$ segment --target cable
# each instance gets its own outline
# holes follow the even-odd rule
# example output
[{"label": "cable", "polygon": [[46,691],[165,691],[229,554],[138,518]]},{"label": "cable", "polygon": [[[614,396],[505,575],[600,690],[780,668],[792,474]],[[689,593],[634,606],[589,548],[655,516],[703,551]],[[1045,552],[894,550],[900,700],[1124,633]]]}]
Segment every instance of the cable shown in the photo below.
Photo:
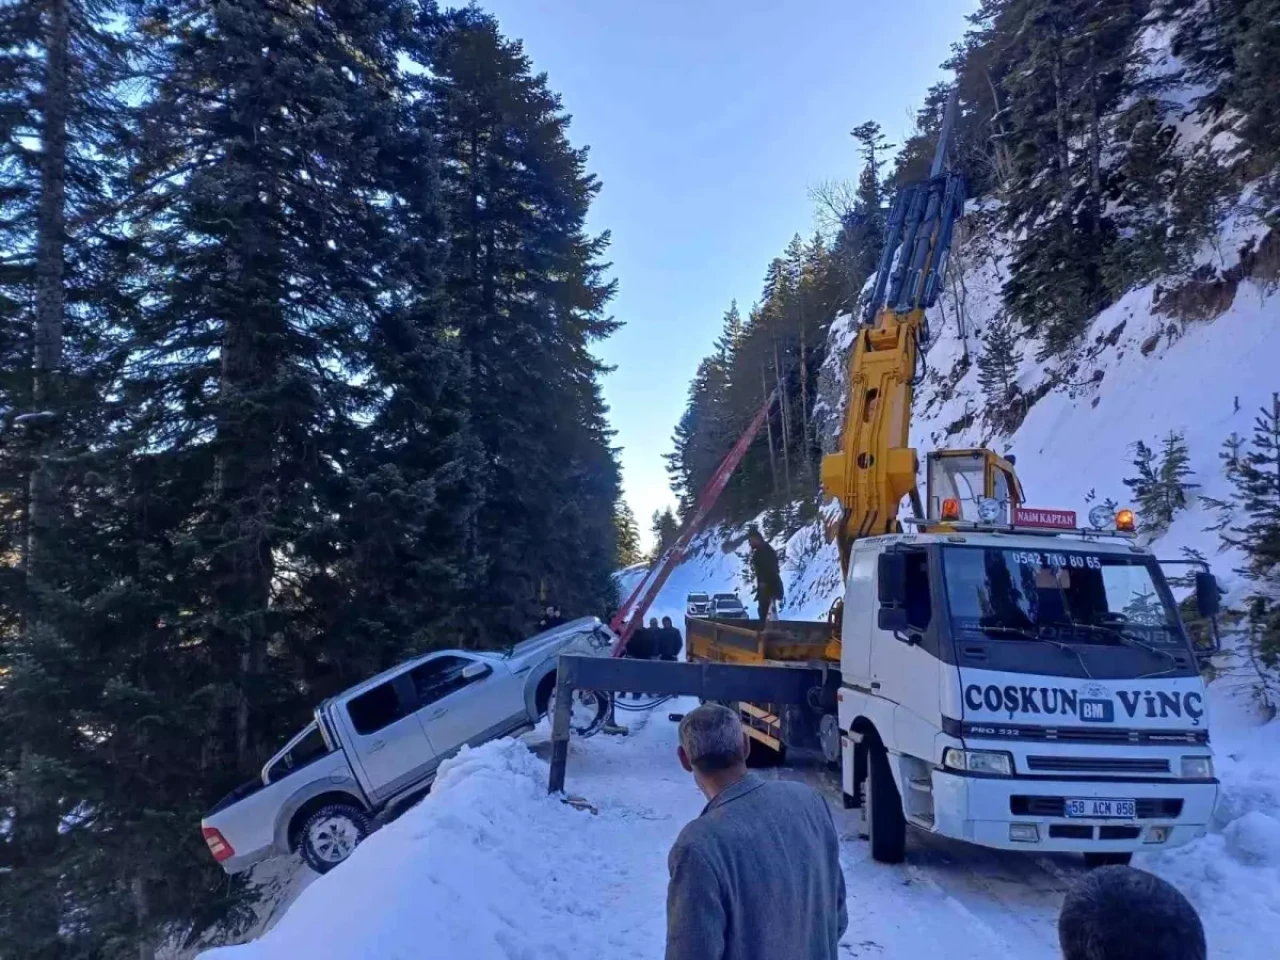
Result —
[{"label": "cable", "polygon": [[629,712],[644,712],[655,708],[675,698],[674,695],[667,695],[646,703],[626,703],[619,698],[615,697],[614,702],[614,709]]}]

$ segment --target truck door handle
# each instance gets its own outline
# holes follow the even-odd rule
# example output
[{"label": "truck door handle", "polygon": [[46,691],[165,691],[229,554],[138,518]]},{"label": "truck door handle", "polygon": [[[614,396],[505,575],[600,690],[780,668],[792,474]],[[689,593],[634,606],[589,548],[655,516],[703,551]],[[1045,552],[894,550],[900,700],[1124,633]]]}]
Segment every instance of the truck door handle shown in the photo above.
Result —
[{"label": "truck door handle", "polygon": [[441,718],[448,712],[447,708],[439,708],[427,716],[427,720],[433,720]]},{"label": "truck door handle", "polygon": [[386,740],[378,740],[371,745],[367,752],[372,753],[378,752],[386,746]]}]

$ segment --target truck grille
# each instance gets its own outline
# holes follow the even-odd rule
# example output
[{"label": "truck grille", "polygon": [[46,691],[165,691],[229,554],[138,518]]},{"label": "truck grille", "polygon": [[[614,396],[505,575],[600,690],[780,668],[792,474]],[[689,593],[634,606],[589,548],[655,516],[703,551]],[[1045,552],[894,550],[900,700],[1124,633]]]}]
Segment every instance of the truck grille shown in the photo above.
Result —
[{"label": "truck grille", "polygon": [[[1014,795],[1010,797],[1010,813],[1017,816],[1064,817],[1065,802],[1062,796]],[[1180,798],[1141,798],[1136,800],[1136,813],[1138,819],[1174,819],[1181,815],[1184,801]]]},{"label": "truck grille", "polygon": [[1171,771],[1168,759],[1154,758],[1110,758],[1055,756],[1039,756],[1033,755],[1026,758],[1028,771],[1039,772],[1081,772],[1167,774]]}]

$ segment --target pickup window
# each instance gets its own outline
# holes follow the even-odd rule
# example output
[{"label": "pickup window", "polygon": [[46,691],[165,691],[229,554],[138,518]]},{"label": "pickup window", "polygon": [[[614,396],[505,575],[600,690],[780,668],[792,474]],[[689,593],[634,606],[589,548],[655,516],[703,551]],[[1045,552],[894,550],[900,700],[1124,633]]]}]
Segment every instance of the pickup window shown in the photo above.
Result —
[{"label": "pickup window", "polygon": [[465,678],[462,671],[474,661],[463,657],[453,656],[441,656],[422,664],[410,671],[410,676],[417,694],[419,706],[425,706],[443,698],[481,679],[481,676]]},{"label": "pickup window", "polygon": [[395,689],[393,678],[353,698],[348,705],[348,712],[356,732],[362,736],[368,736],[384,728],[407,714]]},{"label": "pickup window", "polygon": [[307,734],[268,769],[266,779],[267,783],[273,783],[329,753],[329,749],[318,727],[313,724]]}]

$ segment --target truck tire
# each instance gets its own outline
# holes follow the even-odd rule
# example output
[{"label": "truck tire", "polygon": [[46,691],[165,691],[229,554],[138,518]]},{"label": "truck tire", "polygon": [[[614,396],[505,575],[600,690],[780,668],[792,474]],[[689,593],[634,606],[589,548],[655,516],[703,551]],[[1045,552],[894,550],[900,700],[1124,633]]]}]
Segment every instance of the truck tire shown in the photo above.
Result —
[{"label": "truck tire", "polygon": [[330,803],[316,810],[303,823],[299,832],[299,848],[304,860],[316,873],[325,874],[349,857],[355,848],[369,834],[369,821],[364,811],[352,804]]},{"label": "truck tire", "polygon": [[1133,855],[1130,851],[1121,853],[1084,853],[1085,864],[1088,869],[1094,869],[1099,867],[1112,865],[1129,866]]},{"label": "truck tire", "polygon": [[870,747],[867,780],[864,786],[864,816],[868,825],[872,859],[888,864],[901,863],[905,857],[905,820],[900,796],[891,772],[888,754],[882,746],[875,744]]}]

